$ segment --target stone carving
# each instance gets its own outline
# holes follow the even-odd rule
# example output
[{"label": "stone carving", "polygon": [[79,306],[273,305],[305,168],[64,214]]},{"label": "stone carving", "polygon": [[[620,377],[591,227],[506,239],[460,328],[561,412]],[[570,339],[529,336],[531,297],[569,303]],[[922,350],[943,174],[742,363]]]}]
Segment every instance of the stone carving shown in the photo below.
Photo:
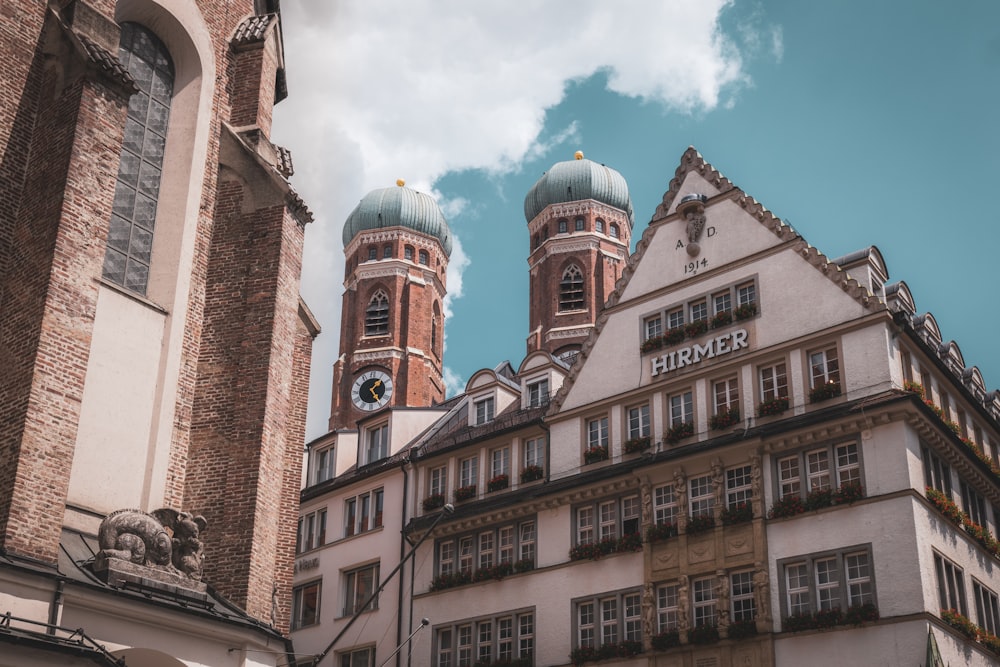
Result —
[{"label": "stone carving", "polygon": [[751,502],[753,509],[754,516],[761,516],[763,512],[762,466],[761,455],[756,451],[751,454]]},{"label": "stone carving", "polygon": [[766,565],[758,560],[755,564],[756,571],[754,572],[753,579],[757,617],[761,621],[766,623],[771,621],[770,607],[769,580]]},{"label": "stone carving", "polygon": [[656,607],[652,582],[647,581],[644,586],[642,602],[642,608],[645,637],[651,637],[655,634],[656,626]]},{"label": "stone carving", "polygon": [[119,510],[109,515],[102,521],[98,533],[100,551],[98,555],[102,562],[117,559],[148,568],[181,575],[198,582],[202,578],[203,545],[199,536],[206,526],[204,517],[171,509],[160,509],[148,514],[138,510]]},{"label": "stone carving", "polygon": [[686,476],[683,468],[678,468],[673,475],[673,484],[678,510],[678,528],[686,527],[686,521],[688,512],[687,491],[687,485]]},{"label": "stone carving", "polygon": [[721,511],[725,505],[725,478],[721,459],[717,458],[712,461],[711,466],[714,499],[715,507],[716,519],[721,518]]},{"label": "stone carving", "polygon": [[719,628],[725,628],[729,626],[730,597],[729,580],[728,576],[725,570],[718,570],[716,574],[718,579],[719,593],[717,597],[717,602],[718,624]]},{"label": "stone carving", "polygon": [[642,509],[641,521],[643,526],[647,526],[652,525],[653,521],[652,496],[651,486],[646,480],[641,487]]},{"label": "stone carving", "polygon": [[678,595],[678,628],[682,631],[689,629],[688,613],[689,605],[689,598],[688,577],[684,575],[679,576]]},{"label": "stone carving", "polygon": [[687,252],[691,257],[697,256],[700,251],[699,241],[706,222],[705,203],[708,197],[698,194],[690,194],[683,197],[678,206],[678,211],[682,213],[686,222],[686,234],[688,239]]}]

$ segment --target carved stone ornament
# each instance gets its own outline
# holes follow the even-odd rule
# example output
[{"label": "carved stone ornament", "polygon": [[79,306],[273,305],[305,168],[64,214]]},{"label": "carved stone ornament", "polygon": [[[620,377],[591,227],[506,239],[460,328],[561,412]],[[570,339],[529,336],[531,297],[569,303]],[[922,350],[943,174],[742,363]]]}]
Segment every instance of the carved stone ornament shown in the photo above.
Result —
[{"label": "carved stone ornament", "polygon": [[203,592],[205,586],[200,582],[203,571],[203,542],[199,539],[207,524],[204,517],[176,510],[164,508],[148,513],[137,510],[119,510],[108,515],[101,523],[98,533],[99,550],[94,563],[95,571],[106,574],[109,583],[131,580],[145,584],[160,583]]},{"label": "carved stone ornament", "polygon": [[706,217],[704,204],[708,201],[706,195],[696,194],[688,194],[683,197],[677,207],[677,211],[684,216],[686,223],[686,231],[688,239],[686,250],[689,255],[693,257],[698,255],[700,251],[699,241],[706,222]]}]

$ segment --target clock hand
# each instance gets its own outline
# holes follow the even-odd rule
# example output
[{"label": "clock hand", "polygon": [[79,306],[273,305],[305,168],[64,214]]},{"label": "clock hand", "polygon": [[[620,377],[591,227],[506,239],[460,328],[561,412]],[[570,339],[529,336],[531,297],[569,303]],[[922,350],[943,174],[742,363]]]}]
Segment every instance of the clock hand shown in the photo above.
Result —
[{"label": "clock hand", "polygon": [[382,384],[380,380],[376,380],[375,382],[370,389],[370,392],[375,400],[379,400],[379,396],[375,393],[375,388],[381,385]]}]

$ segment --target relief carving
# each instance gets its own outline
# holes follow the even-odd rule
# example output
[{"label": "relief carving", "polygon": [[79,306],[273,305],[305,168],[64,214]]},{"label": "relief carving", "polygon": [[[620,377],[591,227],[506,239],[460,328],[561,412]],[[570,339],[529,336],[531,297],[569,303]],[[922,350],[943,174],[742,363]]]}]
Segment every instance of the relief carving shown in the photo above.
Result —
[{"label": "relief carving", "polygon": [[106,570],[112,567],[116,561],[122,561],[130,566],[128,571],[137,572],[134,565],[149,571],[142,575],[155,579],[163,579],[155,573],[166,575],[170,583],[179,583],[173,580],[189,580],[194,586],[202,579],[204,546],[200,536],[207,526],[204,517],[167,508],[148,513],[137,510],[120,510],[108,515],[101,523],[98,533],[99,552],[95,561],[95,569]]}]

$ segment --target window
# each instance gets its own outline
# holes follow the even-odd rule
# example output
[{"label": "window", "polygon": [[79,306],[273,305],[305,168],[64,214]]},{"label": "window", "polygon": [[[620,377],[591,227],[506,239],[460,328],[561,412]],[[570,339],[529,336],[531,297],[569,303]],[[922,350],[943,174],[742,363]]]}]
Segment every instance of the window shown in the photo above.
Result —
[{"label": "window", "polygon": [[707,516],[713,516],[714,498],[712,478],[710,474],[704,476],[694,477],[689,480],[690,490],[690,513],[692,517]]},{"label": "window", "polygon": [[973,578],[973,588],[978,624],[982,628],[990,634],[995,636],[1000,630],[1000,607],[997,594]]},{"label": "window", "polygon": [[987,516],[985,498],[963,480],[960,480],[960,486],[963,508],[973,522],[981,526],[987,526]]},{"label": "window", "polygon": [[595,224],[596,226],[596,231],[599,233],[604,233],[604,221],[600,219],[597,219]]},{"label": "window", "polygon": [[340,667],[374,667],[374,647],[366,647],[368,648],[358,649],[340,654]]},{"label": "window", "polygon": [[383,250],[382,257],[384,259],[390,259],[392,256],[392,246],[389,244],[383,246]]},{"label": "window", "polygon": [[459,464],[459,487],[465,487],[477,485],[478,475],[478,456],[473,456],[461,460]]},{"label": "window", "polygon": [[679,629],[678,619],[679,605],[679,586],[675,584],[660,585],[657,589],[657,632],[662,633],[667,631]]},{"label": "window", "polygon": [[708,319],[708,312],[707,303],[704,299],[690,304],[690,321],[694,322]]},{"label": "window", "polygon": [[383,489],[377,489],[345,500],[345,536],[350,536],[378,528],[383,525],[383,516],[384,494]]},{"label": "window", "polygon": [[581,218],[577,218],[575,221],[575,231],[584,231],[584,220]]},{"label": "window", "polygon": [[427,251],[421,249],[418,254],[418,260],[420,264],[425,265],[429,265],[429,255]]},{"label": "window", "polygon": [[434,641],[434,667],[471,667],[475,664],[488,664],[509,663],[522,659],[530,663],[533,657],[535,629],[533,611],[527,610],[496,617],[488,617],[460,622],[454,625],[437,628]]},{"label": "window", "polygon": [[549,400],[549,384],[548,379],[542,379],[527,384],[528,404],[529,408],[542,406],[547,404]]},{"label": "window", "polygon": [[608,421],[607,416],[587,421],[587,440],[588,448],[608,448]]},{"label": "window", "polygon": [[313,471],[313,485],[334,478],[335,462],[335,448],[331,446],[313,452],[313,458],[314,462]]},{"label": "window", "polygon": [[534,438],[526,441],[524,448],[524,463],[525,467],[530,466],[544,467],[544,438]]},{"label": "window", "polygon": [[490,396],[474,401],[475,413],[475,425],[481,425],[487,423],[493,420],[495,415],[495,402],[494,397]]},{"label": "window", "polygon": [[734,509],[742,505],[746,505],[750,503],[752,496],[752,467],[748,465],[730,469],[726,471],[726,498],[727,508]]},{"label": "window", "polygon": [[950,467],[945,463],[933,452],[926,446],[922,446],[921,449],[925,480],[925,485],[935,489],[943,493],[950,498],[952,490],[951,475]]},{"label": "window", "polygon": [[568,224],[567,220],[563,219],[558,221],[557,229],[559,234],[567,233],[568,229]]},{"label": "window", "polygon": [[727,414],[731,411],[738,412],[739,408],[739,402],[738,381],[736,377],[714,383],[715,409],[715,415],[722,415]]},{"label": "window", "polygon": [[306,551],[316,548],[325,544],[325,540],[327,513],[325,508],[298,518],[298,529],[296,545],[296,553],[300,553]]},{"label": "window", "polygon": [[579,310],[584,308],[584,298],[583,275],[580,269],[575,265],[570,265],[564,272],[560,284],[559,311],[564,311]]},{"label": "window", "polygon": [[506,446],[492,450],[491,455],[490,476],[494,478],[500,475],[510,475],[510,448]]},{"label": "window", "polygon": [[806,494],[815,491],[839,488],[847,484],[862,484],[858,446],[856,442],[847,442],[804,451],[796,454],[777,458],[777,475],[780,497]]},{"label": "window", "polygon": [[642,641],[641,602],[641,594],[637,591],[628,591],[623,593],[580,600],[576,601],[577,647],[596,647],[601,645],[614,644],[622,640],[635,641]]},{"label": "window", "polygon": [[814,389],[826,384],[839,384],[841,380],[839,372],[839,366],[836,345],[823,350],[815,351],[809,353],[810,374],[810,388]]},{"label": "window", "polygon": [[663,332],[662,319],[660,315],[657,315],[646,318],[644,321],[644,340],[649,340],[661,336]]},{"label": "window", "polygon": [[715,626],[717,622],[717,608],[716,581],[714,577],[705,578],[692,580],[692,589],[693,627],[708,626]]},{"label": "window", "polygon": [[105,279],[141,295],[146,295],[153,240],[153,235],[174,80],[174,69],[168,50],[154,33],[137,24],[125,21],[121,26],[119,50],[118,54],[122,64],[132,76],[139,90],[129,101],[102,274]]},{"label": "window", "polygon": [[755,284],[752,282],[737,285],[737,304],[740,306],[755,304],[756,300]]},{"label": "window", "polygon": [[935,570],[939,596],[939,602],[941,610],[953,609],[964,616],[968,616],[963,571],[952,562],[935,552],[934,556]]},{"label": "window", "polygon": [[535,560],[536,526],[534,519],[529,520],[481,529],[473,533],[438,540],[436,546],[438,556],[437,571],[438,575],[447,575],[455,572],[455,555],[458,554],[458,571],[472,575],[474,568],[482,570],[501,564],[513,564],[519,561],[525,561],[533,565]]},{"label": "window", "polygon": [[350,616],[359,611],[371,611],[378,608],[378,599],[376,595],[365,607],[365,602],[373,595],[378,584],[379,566],[377,563],[344,573],[344,589],[345,593],[344,606],[344,616]]},{"label": "window", "polygon": [[387,457],[389,453],[388,430],[388,423],[384,423],[370,428],[365,431],[366,437],[365,464],[369,464],[378,461]]},{"label": "window", "polygon": [[693,395],[691,391],[687,391],[670,396],[669,400],[670,418],[670,426],[675,427],[684,424],[693,424],[694,420],[693,415]]},{"label": "window", "polygon": [[641,511],[639,497],[635,495],[594,502],[577,507],[575,512],[576,520],[576,544],[588,544],[604,539],[616,539],[624,535],[638,534],[640,530],[640,519]]},{"label": "window", "polygon": [[319,610],[321,586],[321,579],[293,588],[291,628],[296,629],[318,624],[319,620]]},{"label": "window", "polygon": [[667,317],[668,329],[673,329],[684,325],[684,308],[678,308],[668,312]]},{"label": "window", "polygon": [[404,248],[404,259],[412,262],[414,255],[414,247],[407,245]]},{"label": "window", "polygon": [[779,571],[783,572],[782,586],[784,611],[787,615],[813,613],[820,611],[837,609],[846,610],[852,607],[875,602],[871,565],[870,546],[852,547],[846,550],[812,555],[779,563]]},{"label": "window", "polygon": [[628,409],[628,439],[635,439],[650,436],[650,427],[649,404],[633,407]]},{"label": "window", "polygon": [[745,572],[733,573],[730,577],[730,583],[731,617],[734,622],[745,622],[754,620],[756,616],[756,610],[753,581],[753,574],[750,570]]},{"label": "window", "polygon": [[526,561],[534,563],[536,547],[536,530],[534,521],[527,521],[520,524],[519,543],[519,560]]},{"label": "window", "polygon": [[761,401],[768,401],[780,398],[788,398],[789,394],[788,391],[786,367],[784,363],[780,363],[759,368],[760,389]]},{"label": "window", "polygon": [[613,223],[609,226],[610,232],[610,236],[615,239],[619,238],[619,228],[617,224]]},{"label": "window", "polygon": [[727,289],[727,291],[714,294],[712,298],[714,309],[714,314],[717,314],[725,312],[732,312],[732,299],[731,294]]},{"label": "window", "polygon": [[447,466],[441,466],[430,470],[430,479],[429,490],[430,494],[445,495],[447,490]]},{"label": "window", "polygon": [[377,259],[377,248],[374,246],[370,246],[368,250],[368,260],[373,261]]},{"label": "window", "polygon": [[654,520],[657,525],[671,525],[676,526],[677,522],[678,510],[677,500],[673,485],[668,484],[661,486],[655,488],[653,493],[654,513]]},{"label": "window", "polygon": [[389,327],[389,303],[388,296],[384,290],[379,289],[372,296],[366,309],[365,318],[365,336],[384,335],[388,333]]}]

